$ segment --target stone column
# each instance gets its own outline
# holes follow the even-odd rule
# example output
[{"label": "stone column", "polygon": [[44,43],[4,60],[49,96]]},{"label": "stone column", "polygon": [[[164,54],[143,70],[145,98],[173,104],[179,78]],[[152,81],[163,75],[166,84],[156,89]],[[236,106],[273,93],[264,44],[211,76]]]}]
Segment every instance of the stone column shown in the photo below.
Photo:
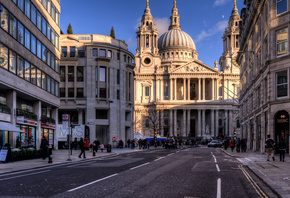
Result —
[{"label": "stone column", "polygon": [[174,126],[173,135],[177,135],[177,109],[175,109],[174,112]]},{"label": "stone column", "polygon": [[224,130],[225,136],[229,136],[228,129],[228,110],[225,110],[225,124],[224,128],[225,132]]},{"label": "stone column", "polygon": [[173,79],[170,79],[170,100],[173,100],[173,87],[174,87],[173,83]]},{"label": "stone column", "polygon": [[202,136],[204,136],[206,131],[205,132],[206,127],[205,116],[205,111],[207,110],[202,110]]},{"label": "stone column", "polygon": [[191,100],[190,95],[190,83],[191,79],[189,78],[187,78],[187,96],[188,100]]},{"label": "stone column", "polygon": [[205,96],[205,78],[203,78],[203,99],[201,100],[205,100],[206,99]]},{"label": "stone column", "polygon": [[186,125],[187,127],[186,122],[186,110],[183,110],[183,121],[182,132],[182,136],[185,137],[186,135]]},{"label": "stone column", "polygon": [[219,127],[219,110],[216,110],[215,113],[215,135],[217,136],[218,135]]},{"label": "stone column", "polygon": [[214,125],[214,119],[215,121],[214,116],[214,110],[211,110],[211,136],[215,136],[214,129],[215,128]]},{"label": "stone column", "polygon": [[183,78],[183,100],[186,100],[186,78]]},{"label": "stone column", "polygon": [[161,128],[160,134],[163,138],[164,136],[164,110],[162,110],[160,111],[161,115],[160,120],[161,118],[160,122],[161,121],[160,123],[161,125],[160,129]]},{"label": "stone column", "polygon": [[77,109],[78,113],[78,124],[82,125],[83,123],[83,109]]},{"label": "stone column", "polygon": [[58,109],[56,108],[52,108],[52,113],[51,118],[52,118],[56,121],[55,125],[54,136],[54,149],[57,150],[58,150],[58,137],[57,133],[58,123],[57,121],[58,117]]},{"label": "stone column", "polygon": [[201,137],[202,136],[201,131],[201,110],[198,110],[198,131],[197,129],[198,133],[198,137]]},{"label": "stone column", "polygon": [[177,100],[177,78],[174,78],[174,100]]},{"label": "stone column", "polygon": [[169,132],[170,136],[173,136],[173,122],[174,124],[173,119],[173,110],[170,109],[169,112],[170,112],[169,117],[170,117],[169,120],[170,118],[169,123],[170,123],[169,126]]},{"label": "stone column", "polygon": [[161,91],[160,100],[163,101],[164,99],[164,79],[161,79]]},{"label": "stone column", "polygon": [[211,99],[214,100],[214,79],[212,77],[211,82],[211,88],[212,90]]},{"label": "stone column", "polygon": [[41,121],[39,121],[41,117],[41,105],[42,105],[41,101],[36,101],[35,103],[34,101],[33,107],[34,113],[37,115],[38,119],[36,129],[36,139],[35,141],[36,145],[36,149],[38,150],[40,149],[41,137]]},{"label": "stone column", "polygon": [[233,134],[232,125],[233,125],[232,120],[233,120],[232,117],[233,119],[232,110],[229,110],[229,134]]},{"label": "stone column", "polygon": [[201,100],[201,78],[198,78],[198,100]]},{"label": "stone column", "polygon": [[159,94],[160,83],[160,79],[156,79],[156,90],[155,101],[157,102],[158,101],[160,97],[159,96],[160,92]]},{"label": "stone column", "polygon": [[190,132],[190,126],[191,116],[190,118],[191,114],[191,110],[187,110],[187,129],[186,136],[188,136]]},{"label": "stone column", "polygon": [[218,80],[217,78],[216,80],[216,90],[215,97],[217,101],[218,99],[219,93]]}]

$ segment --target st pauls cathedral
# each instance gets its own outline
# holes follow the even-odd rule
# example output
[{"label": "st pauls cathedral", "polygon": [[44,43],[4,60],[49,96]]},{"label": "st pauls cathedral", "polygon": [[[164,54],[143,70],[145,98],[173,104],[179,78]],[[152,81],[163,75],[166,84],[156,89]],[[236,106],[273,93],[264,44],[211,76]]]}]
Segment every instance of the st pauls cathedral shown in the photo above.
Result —
[{"label": "st pauls cathedral", "polygon": [[141,133],[145,136],[149,137],[156,133],[162,137],[177,136],[185,138],[190,137],[200,138],[205,137],[230,136],[239,135],[240,129],[238,105],[239,89],[239,78],[240,70],[235,60],[239,50],[239,27],[240,17],[235,0],[231,16],[223,36],[223,53],[218,62],[213,63],[213,66],[206,65],[200,60],[198,60],[199,55],[194,42],[190,35],[181,30],[180,17],[175,0],[170,18],[170,25],[167,32],[160,36],[150,9],[148,0],[147,1],[146,7],[137,31],[137,52],[135,56],[135,92],[134,131]]}]

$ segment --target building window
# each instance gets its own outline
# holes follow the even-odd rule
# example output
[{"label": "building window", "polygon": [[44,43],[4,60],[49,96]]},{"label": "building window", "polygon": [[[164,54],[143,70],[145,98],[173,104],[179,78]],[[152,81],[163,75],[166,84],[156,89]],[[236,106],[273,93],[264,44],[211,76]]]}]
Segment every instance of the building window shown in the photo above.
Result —
[{"label": "building window", "polygon": [[277,15],[278,15],[287,11],[287,0],[277,0]]},{"label": "building window", "polygon": [[67,47],[61,47],[62,51],[61,57],[67,57]]},{"label": "building window", "polygon": [[240,120],[237,120],[237,124],[236,127],[239,128],[240,128]]},{"label": "building window", "polygon": [[42,75],[41,70],[37,69],[37,85],[38,87],[42,87]]},{"label": "building window", "polygon": [[16,53],[15,53],[11,50],[10,49],[9,58],[9,71],[15,74],[16,74],[16,67],[17,65],[16,66],[17,61],[15,60],[17,60],[17,56]]},{"label": "building window", "polygon": [[118,51],[117,56],[117,60],[120,60],[120,53]]},{"label": "building window", "polygon": [[30,63],[26,61],[25,62],[25,81],[26,79],[29,83],[30,81]]},{"label": "building window", "polygon": [[65,97],[65,88],[60,88],[60,97]]},{"label": "building window", "polygon": [[150,127],[150,121],[151,120],[147,119],[145,121],[145,127],[148,128]]},{"label": "building window", "polygon": [[100,98],[106,98],[106,88],[100,88]]},{"label": "building window", "polygon": [[121,70],[117,69],[117,84],[120,84],[120,71]]},{"label": "building window", "polygon": [[146,35],[146,48],[150,47],[149,46],[149,35]]},{"label": "building window", "polygon": [[112,58],[112,51],[108,50],[107,55],[108,58]]},{"label": "building window", "polygon": [[100,49],[99,52],[99,56],[102,57],[106,57],[106,50],[102,49]]},{"label": "building window", "polygon": [[93,48],[93,56],[98,56],[98,49],[97,48]]},{"label": "building window", "polygon": [[124,55],[124,62],[126,62],[126,55]]},{"label": "building window", "polygon": [[65,82],[66,78],[65,77],[65,66],[60,66],[60,82]]},{"label": "building window", "polygon": [[[42,88],[45,90],[47,90],[47,75],[44,73],[42,73]],[[56,84],[58,85],[57,82]],[[57,93],[58,93],[58,92],[57,91]]]},{"label": "building window", "polygon": [[282,71],[277,73],[276,74],[276,79],[277,89],[276,87],[277,98],[282,97],[284,97],[288,95],[287,91],[288,87],[287,80],[287,71]]},{"label": "building window", "polygon": [[77,67],[77,81],[79,82],[83,82],[84,78],[83,80],[83,74],[84,72],[83,67],[79,67],[81,66]]},{"label": "building window", "polygon": [[74,82],[74,66],[68,66],[68,82]]},{"label": "building window", "polygon": [[74,88],[68,88],[68,97],[74,97]]},{"label": "building window", "polygon": [[277,36],[277,56],[285,54],[287,54],[288,50],[288,33],[287,28],[285,28],[280,30],[276,32]]},{"label": "building window", "polygon": [[81,57],[85,57],[85,50],[79,50],[78,52],[78,56]]},{"label": "building window", "polygon": [[145,96],[150,96],[150,87],[145,87]]},{"label": "building window", "polygon": [[96,109],[96,119],[108,119],[108,110]]},{"label": "building window", "polygon": [[120,90],[117,90],[117,99],[120,100]]},{"label": "building window", "polygon": [[36,68],[33,66],[31,66],[31,83],[35,85],[37,84],[37,79],[36,74],[37,76]]},{"label": "building window", "polygon": [[75,57],[76,55],[76,47],[70,47],[70,57]]},{"label": "building window", "polygon": [[100,72],[99,70],[100,74],[99,73],[100,78],[99,81],[102,82],[106,82],[106,67],[100,67]]},{"label": "building window", "polygon": [[77,88],[77,98],[83,98],[84,96],[83,88]]}]

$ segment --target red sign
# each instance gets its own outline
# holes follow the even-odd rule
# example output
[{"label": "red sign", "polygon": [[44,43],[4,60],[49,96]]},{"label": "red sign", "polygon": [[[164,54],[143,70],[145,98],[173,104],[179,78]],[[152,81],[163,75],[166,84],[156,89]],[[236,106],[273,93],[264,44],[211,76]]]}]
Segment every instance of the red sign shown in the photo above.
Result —
[{"label": "red sign", "polygon": [[281,115],[280,118],[283,119],[287,117],[285,115]]},{"label": "red sign", "polygon": [[113,141],[115,142],[116,141],[116,137],[113,137]]},{"label": "red sign", "polygon": [[63,122],[64,121],[68,121],[69,115],[67,114],[63,114],[62,117]]}]

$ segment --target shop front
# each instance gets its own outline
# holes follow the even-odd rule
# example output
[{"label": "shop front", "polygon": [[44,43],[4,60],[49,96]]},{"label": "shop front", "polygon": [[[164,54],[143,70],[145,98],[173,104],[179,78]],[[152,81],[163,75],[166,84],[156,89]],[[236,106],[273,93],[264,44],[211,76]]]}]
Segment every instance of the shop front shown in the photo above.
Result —
[{"label": "shop front", "polygon": [[283,110],[276,113],[275,120],[275,141],[277,145],[282,137],[283,138],[284,138],[286,142],[287,146],[286,148],[287,148],[286,152],[289,153],[289,116],[288,112]]},{"label": "shop front", "polygon": [[53,149],[54,149],[54,139],[55,125],[51,125],[44,122],[42,122],[41,125],[41,137],[45,137],[48,141],[50,146],[51,144]]},{"label": "shop front", "polygon": [[37,135],[36,131],[37,123],[38,122],[27,120],[22,117],[21,118],[17,117],[17,122],[16,127],[17,127],[22,131],[25,133],[16,133],[16,148],[21,148],[25,149],[32,148],[36,149],[36,143]]}]

